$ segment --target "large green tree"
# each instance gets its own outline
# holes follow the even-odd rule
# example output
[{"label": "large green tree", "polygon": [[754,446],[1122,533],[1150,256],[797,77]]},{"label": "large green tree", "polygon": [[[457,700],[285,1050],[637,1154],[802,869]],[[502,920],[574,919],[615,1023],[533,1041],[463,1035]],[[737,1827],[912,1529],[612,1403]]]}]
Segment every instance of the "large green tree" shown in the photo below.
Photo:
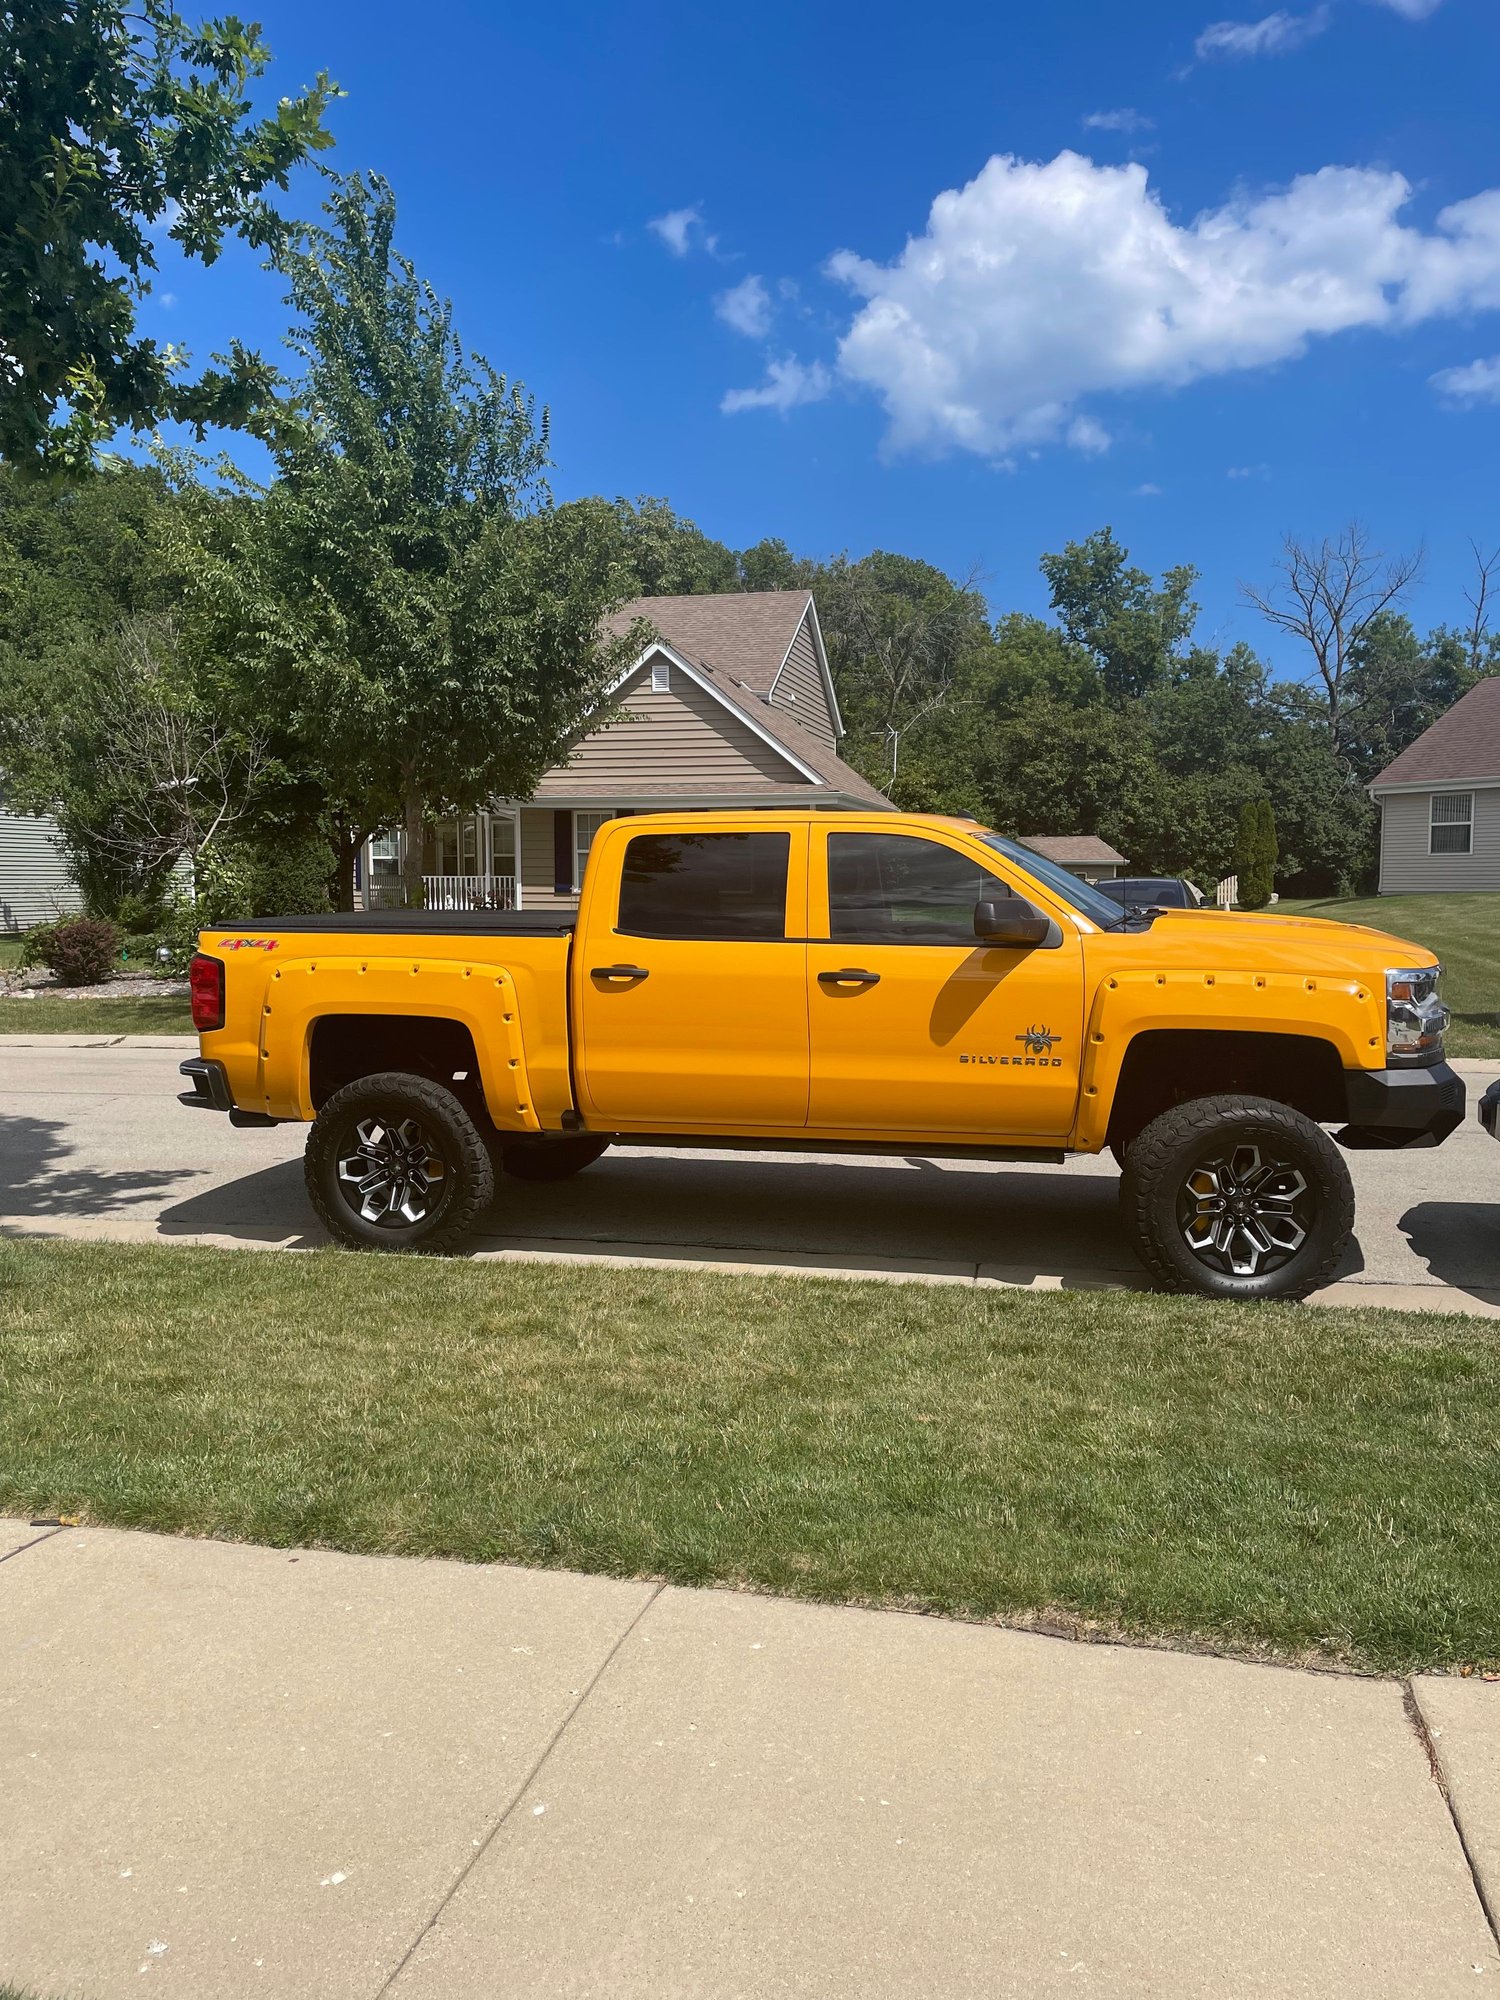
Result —
[{"label": "large green tree", "polygon": [[271,57],[258,28],[228,16],[193,27],[161,0],[16,0],[0,12],[0,349],[0,455],[22,466],[83,469],[104,439],[121,426],[140,431],[171,417],[194,423],[243,424],[266,390],[269,371],[237,346],[225,365],[188,382],[181,355],[136,331],[137,303],[149,290],[159,236],[211,264],[228,236],[273,246],[282,230],[266,191],[286,188],[291,169],[330,143],[322,117],[336,90],[327,77],[257,117],[250,98]]},{"label": "large green tree", "polygon": [[1065,634],[1097,661],[1105,693],[1119,701],[1144,694],[1168,676],[1174,658],[1189,639],[1199,610],[1189,596],[1198,574],[1188,565],[1169,570],[1157,587],[1147,572],[1129,564],[1128,553],[1106,528],[1041,559],[1041,569],[1050,587],[1052,604]]},{"label": "large green tree", "polygon": [[187,512],[194,536],[178,553],[192,642],[283,729],[288,763],[298,760],[316,785],[337,859],[341,903],[351,902],[353,859],[364,839],[399,819],[405,826],[408,894],[419,898],[423,828],[434,816],[475,808],[495,796],[525,796],[583,726],[597,721],[633,641],[604,639],[600,621],[627,593],[614,536],[587,509],[561,524],[546,492],[547,420],[524,391],[461,346],[449,307],[395,249],[396,203],[383,181],[355,176],[334,184],[322,224],[283,255],[303,372],[267,438],[278,476],[261,492],[241,480],[229,505],[205,494]]}]

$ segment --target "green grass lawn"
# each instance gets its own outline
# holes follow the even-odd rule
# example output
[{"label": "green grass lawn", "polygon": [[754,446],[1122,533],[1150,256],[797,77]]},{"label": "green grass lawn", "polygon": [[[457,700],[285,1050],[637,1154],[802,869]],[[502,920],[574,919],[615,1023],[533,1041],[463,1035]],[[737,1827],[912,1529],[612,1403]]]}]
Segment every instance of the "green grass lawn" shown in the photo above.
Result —
[{"label": "green grass lawn", "polygon": [[189,999],[186,995],[132,998],[0,1000],[0,1033],[70,1034],[103,1035],[193,1033]]},{"label": "green grass lawn", "polygon": [[1367,925],[1425,946],[1444,960],[1443,996],[1455,1015],[1447,1046],[1451,1055],[1500,1058],[1500,896],[1475,893],[1391,896],[1311,902],[1287,900],[1277,905],[1277,910]]},{"label": "green grass lawn", "polygon": [[1500,1327],[1465,1317],[1221,1304],[1119,1293],[1051,1294],[552,1266],[9,1240],[0,1244],[0,1513],[70,1512],[100,1522],[262,1542],[557,1566],[1089,1629],[1392,1670],[1500,1658]]}]

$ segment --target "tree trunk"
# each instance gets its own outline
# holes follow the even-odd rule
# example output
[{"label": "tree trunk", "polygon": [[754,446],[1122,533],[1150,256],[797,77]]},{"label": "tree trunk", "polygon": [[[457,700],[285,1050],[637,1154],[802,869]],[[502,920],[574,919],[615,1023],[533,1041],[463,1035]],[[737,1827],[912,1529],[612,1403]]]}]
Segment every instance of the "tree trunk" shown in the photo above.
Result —
[{"label": "tree trunk", "polygon": [[404,827],[403,880],[406,906],[411,909],[422,908],[425,902],[422,865],[424,826],[423,802],[414,778],[409,773],[404,779]]}]

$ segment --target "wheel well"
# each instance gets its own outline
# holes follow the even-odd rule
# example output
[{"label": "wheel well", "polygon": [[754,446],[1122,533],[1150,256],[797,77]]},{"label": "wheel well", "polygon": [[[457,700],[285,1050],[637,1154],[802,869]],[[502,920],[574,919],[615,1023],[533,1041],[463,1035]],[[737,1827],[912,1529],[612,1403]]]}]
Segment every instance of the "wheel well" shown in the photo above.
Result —
[{"label": "wheel well", "polygon": [[308,1083],[315,1111],[338,1090],[364,1076],[391,1070],[427,1076],[452,1090],[483,1128],[488,1122],[477,1056],[469,1029],[459,1021],[421,1016],[326,1015],[313,1022]]},{"label": "wheel well", "polygon": [[1126,1146],[1152,1119],[1175,1104],[1202,1097],[1230,1093],[1263,1097],[1288,1106],[1321,1123],[1337,1122],[1345,1116],[1343,1072],[1335,1047],[1317,1037],[1213,1030],[1148,1030],[1137,1035],[1129,1045],[1114,1097],[1107,1136],[1114,1145]]}]

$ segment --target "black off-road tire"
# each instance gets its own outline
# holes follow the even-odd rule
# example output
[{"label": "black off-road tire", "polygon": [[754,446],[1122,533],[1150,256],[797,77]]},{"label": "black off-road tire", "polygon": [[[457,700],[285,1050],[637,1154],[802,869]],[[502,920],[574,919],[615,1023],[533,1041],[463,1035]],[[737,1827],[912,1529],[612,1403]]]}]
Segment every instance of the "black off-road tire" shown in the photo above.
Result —
[{"label": "black off-road tire", "polygon": [[[495,1199],[494,1168],[484,1140],[472,1117],[450,1089],[424,1076],[390,1071],[360,1078],[339,1090],[323,1106],[312,1124],[305,1155],[305,1178],[311,1204],[334,1239],[350,1248],[442,1254],[456,1248]],[[359,1213],[340,1176],[340,1162],[358,1151],[362,1123],[371,1128],[416,1129],[429,1158],[441,1161],[441,1179],[412,1200],[426,1210],[416,1221],[374,1221]]]},{"label": "black off-road tire", "polygon": [[[1329,1281],[1344,1254],[1354,1223],[1354,1192],[1347,1165],[1330,1137],[1302,1113],[1270,1099],[1228,1095],[1191,1100],[1167,1110],[1144,1128],[1129,1146],[1120,1191],[1122,1221],[1139,1256],[1159,1289],[1227,1299],[1300,1300]],[[1233,1162],[1239,1149],[1258,1149],[1262,1161],[1282,1163],[1303,1181],[1303,1191],[1288,1202],[1304,1232],[1301,1243],[1273,1267],[1246,1274],[1216,1267],[1188,1242],[1185,1216],[1197,1202],[1188,1177],[1198,1175],[1197,1188],[1212,1182],[1214,1201],[1220,1197],[1209,1163]],[[1295,1233],[1278,1222],[1286,1236]]]},{"label": "black off-road tire", "polygon": [[518,1179],[531,1182],[555,1182],[570,1178],[595,1162],[608,1148],[610,1139],[593,1136],[582,1136],[574,1138],[517,1142],[504,1145],[499,1151],[499,1159],[504,1172]]}]

